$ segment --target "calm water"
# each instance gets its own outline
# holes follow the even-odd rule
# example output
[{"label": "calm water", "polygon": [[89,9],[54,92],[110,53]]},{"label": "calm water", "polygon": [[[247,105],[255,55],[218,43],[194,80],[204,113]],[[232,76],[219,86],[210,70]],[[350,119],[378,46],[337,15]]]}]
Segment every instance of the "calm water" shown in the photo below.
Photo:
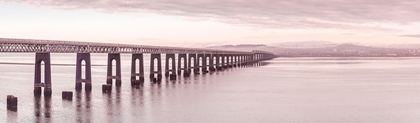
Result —
[{"label": "calm water", "polygon": [[[263,66],[242,68],[235,68],[213,74],[199,75],[188,78],[181,78],[177,81],[168,81],[164,79],[161,84],[152,84],[147,80],[141,88],[132,88],[129,81],[130,69],[130,55],[123,55],[122,69],[123,81],[122,87],[113,89],[112,93],[104,95],[101,91],[101,85],[105,83],[106,75],[106,54],[92,54],[92,69],[93,89],[91,93],[79,92],[74,92],[75,69],[75,54],[52,54],[52,64],[70,64],[68,65],[52,65],[52,75],[53,95],[52,99],[37,98],[33,97],[33,65],[13,64],[0,64],[0,116],[0,122],[157,122],[177,122],[181,123],[190,122],[196,123],[235,122],[275,123],[280,122],[376,122],[420,122],[420,58],[280,58],[265,62]],[[8,54],[2,53],[0,57],[0,63],[33,63],[35,54]],[[18,112],[6,111],[6,97],[10,94],[17,96],[19,99]],[[61,91],[74,91],[73,101],[62,101],[61,96]],[[145,65],[146,73],[149,69],[147,59]]]}]

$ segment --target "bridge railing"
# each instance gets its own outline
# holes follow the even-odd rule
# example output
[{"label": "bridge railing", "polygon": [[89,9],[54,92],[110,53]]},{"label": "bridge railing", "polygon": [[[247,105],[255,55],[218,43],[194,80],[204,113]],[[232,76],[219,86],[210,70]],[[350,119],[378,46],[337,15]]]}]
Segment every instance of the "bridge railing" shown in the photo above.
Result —
[{"label": "bridge railing", "polygon": [[125,44],[102,43],[88,42],[63,41],[49,40],[22,39],[21,39],[0,38],[0,51],[3,52],[45,52],[68,53],[82,53],[86,52],[97,53],[180,53],[184,54],[188,53],[205,54],[252,54],[255,52],[228,51],[230,50],[219,50],[200,48],[190,48],[158,46],[137,45]]}]

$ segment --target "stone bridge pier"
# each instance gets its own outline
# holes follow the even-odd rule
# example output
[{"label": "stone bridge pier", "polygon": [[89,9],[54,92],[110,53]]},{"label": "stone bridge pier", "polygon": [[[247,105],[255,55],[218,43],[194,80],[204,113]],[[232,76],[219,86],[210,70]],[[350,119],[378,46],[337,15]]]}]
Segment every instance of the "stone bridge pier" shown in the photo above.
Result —
[{"label": "stone bridge pier", "polygon": [[[169,75],[171,80],[176,80],[176,69],[175,54],[166,54],[165,65],[165,75],[167,78]],[[169,67],[170,66],[172,67]]]},{"label": "stone bridge pier", "polygon": [[[75,89],[78,91],[82,90],[82,83],[85,83],[85,89],[86,91],[90,91],[92,90],[92,86],[91,81],[92,83],[91,74],[91,60],[90,53],[77,53],[76,68],[76,78]],[[84,78],[82,78],[82,62],[84,62],[85,68]]]},{"label": "stone bridge pier", "polygon": [[233,67],[235,67],[235,68],[239,66],[238,55],[234,55],[233,58],[234,56],[234,63]]},{"label": "stone bridge pier", "polygon": [[234,64],[235,64],[234,61],[234,56],[233,55],[229,55],[230,59],[230,61],[229,68],[233,68]]},{"label": "stone bridge pier", "polygon": [[222,54],[217,54],[216,57],[216,70],[219,71],[223,70],[223,67],[222,67],[224,63],[224,59]]},{"label": "stone bridge pier", "polygon": [[226,55],[223,55],[224,60],[223,61],[223,66],[222,64],[223,69],[227,69],[228,68],[229,60],[229,56],[225,54]]},{"label": "stone bridge pier", "polygon": [[[178,72],[177,70],[178,75],[181,75],[182,71],[184,76],[184,77],[188,77],[189,76],[188,69],[188,62],[187,55],[185,54],[178,54]],[[180,63],[184,62],[183,63],[183,64]]]},{"label": "stone bridge pier", "polygon": [[[131,79],[131,84],[132,86],[137,85],[139,85],[144,82],[144,69],[143,54],[132,54],[132,59],[131,64],[132,62],[131,69],[131,76],[130,81]],[[136,71],[136,68],[138,68],[138,71]],[[136,61],[138,61],[138,65],[137,63]]]},{"label": "stone bridge pier", "polygon": [[210,58],[209,62],[210,60],[209,68],[210,72],[215,72],[216,71],[216,67],[217,67],[216,63],[218,63],[217,60],[217,55],[213,54],[210,54]]},{"label": "stone bridge pier", "polygon": [[[195,73],[193,74],[197,74],[198,73],[199,75],[199,68],[197,62],[198,61],[197,58],[196,54],[188,54],[189,59],[188,62],[189,62],[188,67],[188,72],[189,70],[188,74]],[[193,65],[195,66],[192,66]]]},{"label": "stone bridge pier", "polygon": [[204,54],[204,57],[202,63],[203,61],[202,73],[208,73],[209,72],[209,68],[210,70],[213,63],[212,59],[211,54]]},{"label": "stone bridge pier", "polygon": [[206,69],[205,59],[204,54],[197,54],[197,60],[196,61],[197,65],[195,66],[197,66],[195,70],[196,72],[196,74],[200,74],[200,72],[203,72],[204,74],[203,70]]},{"label": "stone bridge pier", "polygon": [[[122,83],[121,78],[121,62],[120,53],[109,53],[108,55],[107,72],[107,84],[111,84],[112,86],[113,80],[116,80],[116,87],[120,87]],[[115,59],[116,67],[116,73],[117,74],[113,75],[113,62]]]},{"label": "stone bridge pier", "polygon": [[243,65],[243,60],[244,62],[243,55],[239,55],[238,59],[239,63],[239,66],[237,67],[242,67]]},{"label": "stone bridge pier", "polygon": [[[44,89],[44,97],[51,97],[52,93],[51,78],[51,68],[50,53],[36,53],[35,60],[35,67],[34,86],[34,95],[38,97],[41,96],[42,90],[43,87]],[[42,76],[40,75],[44,72],[44,74],[44,82],[40,82],[42,81]],[[44,66],[44,71],[42,70],[42,63]]]},{"label": "stone bridge pier", "polygon": [[[151,54],[150,63],[150,79],[154,81],[152,82],[160,82],[162,79],[162,74],[161,59],[161,54],[157,53],[159,54]],[[156,69],[158,70],[155,70],[155,58],[157,61],[157,67]],[[156,74],[157,76],[154,75]]]}]

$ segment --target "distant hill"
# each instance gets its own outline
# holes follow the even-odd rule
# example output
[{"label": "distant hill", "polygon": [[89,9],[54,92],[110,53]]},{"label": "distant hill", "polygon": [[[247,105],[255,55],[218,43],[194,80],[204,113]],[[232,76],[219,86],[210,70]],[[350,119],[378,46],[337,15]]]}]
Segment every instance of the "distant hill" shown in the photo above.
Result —
[{"label": "distant hill", "polygon": [[227,50],[244,51],[261,50],[266,51],[270,51],[270,52],[274,51],[279,47],[274,47],[261,44],[255,44],[257,45],[251,44],[241,44],[239,45],[229,45],[213,46],[212,46],[206,48],[215,49]]},{"label": "distant hill", "polygon": [[340,44],[338,44],[326,41],[299,41],[297,42],[291,42],[275,43],[270,45],[281,48],[315,48],[330,47],[335,46]]},{"label": "distant hill", "polygon": [[379,47],[393,48],[404,49],[420,49],[420,44],[388,44],[386,45],[380,45]]},{"label": "distant hill", "polygon": [[260,50],[274,53],[280,56],[301,57],[305,56],[306,57],[344,57],[348,56],[353,57],[357,56],[364,57],[391,57],[414,56],[420,56],[420,49],[412,50],[414,49],[399,48],[377,47],[357,45],[348,43],[344,44],[335,44],[327,42],[318,42],[314,44],[297,45],[291,44],[293,45],[278,44],[275,46],[269,46],[261,44],[253,45],[249,44],[235,45],[231,45],[213,46],[207,48],[216,49],[230,50],[245,51]]}]

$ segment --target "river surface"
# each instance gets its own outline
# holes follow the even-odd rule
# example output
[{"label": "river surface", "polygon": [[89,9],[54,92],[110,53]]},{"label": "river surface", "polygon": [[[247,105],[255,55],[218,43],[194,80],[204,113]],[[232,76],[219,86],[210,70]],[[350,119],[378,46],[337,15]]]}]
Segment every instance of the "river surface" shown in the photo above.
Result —
[{"label": "river surface", "polygon": [[[264,123],[297,122],[332,123],[343,122],[393,122],[416,123],[420,122],[420,58],[371,58],[367,57],[337,58],[279,58],[263,62],[258,66],[239,68],[234,68],[211,74],[197,75],[186,78],[181,77],[176,81],[170,81],[165,79],[159,84],[150,83],[148,77],[142,86],[134,89],[130,84],[131,55],[122,55],[122,86],[116,89],[115,84],[111,93],[102,93],[100,86],[106,82],[106,54],[92,54],[92,71],[93,87],[92,92],[75,92],[74,86],[75,80],[75,54],[51,54],[52,70],[52,84],[53,94],[51,98],[37,98],[33,97],[34,59],[34,54],[12,53],[1,53],[0,58],[0,122],[90,122],[99,123],[110,122],[114,123],[123,122],[180,123]],[[18,97],[18,112],[6,110],[6,95],[13,95]],[[61,91],[74,91],[73,101],[61,100]],[[149,66],[149,61],[145,58],[145,75],[148,76]],[[149,54],[144,56],[149,59]]]}]

